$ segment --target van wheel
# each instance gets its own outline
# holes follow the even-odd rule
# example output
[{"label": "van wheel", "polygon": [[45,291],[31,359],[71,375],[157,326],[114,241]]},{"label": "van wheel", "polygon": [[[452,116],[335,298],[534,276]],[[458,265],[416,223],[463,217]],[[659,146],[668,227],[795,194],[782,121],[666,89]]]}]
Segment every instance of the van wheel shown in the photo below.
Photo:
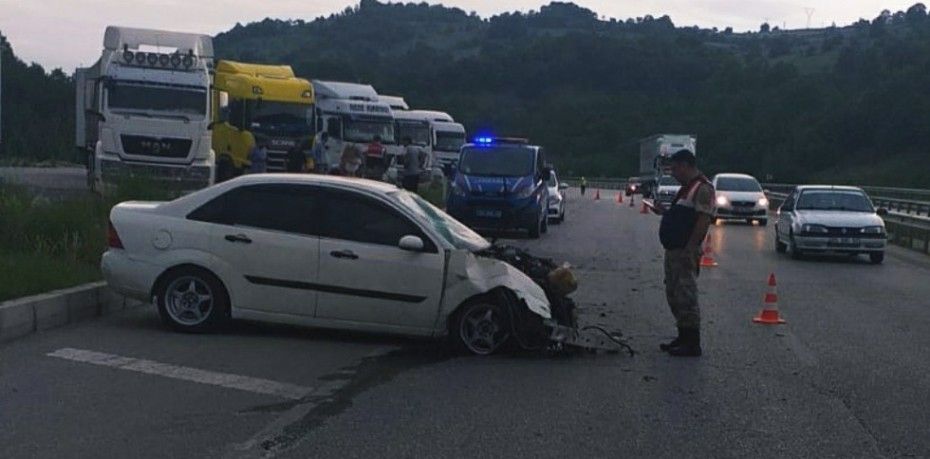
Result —
[{"label": "van wheel", "polygon": [[160,287],[156,293],[157,307],[163,322],[173,329],[183,332],[205,332],[214,329],[228,317],[230,304],[228,294],[219,279],[207,270],[190,266],[179,268],[169,273],[160,283]]},{"label": "van wheel", "polygon": [[491,355],[502,347],[510,338],[510,326],[507,314],[502,307],[494,303],[487,297],[480,297],[465,304],[455,315],[450,324],[450,335],[454,345],[459,351],[476,355]]}]

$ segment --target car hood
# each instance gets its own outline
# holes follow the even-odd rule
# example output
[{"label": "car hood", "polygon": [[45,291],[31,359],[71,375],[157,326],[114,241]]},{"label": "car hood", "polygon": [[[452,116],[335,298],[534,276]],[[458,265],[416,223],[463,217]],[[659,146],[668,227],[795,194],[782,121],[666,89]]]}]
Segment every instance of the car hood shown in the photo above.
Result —
[{"label": "car hood", "polygon": [[457,185],[465,189],[470,193],[475,194],[504,195],[513,193],[520,188],[533,184],[532,176],[488,176],[461,174],[456,177]]},{"label": "car hood", "polygon": [[760,191],[753,191],[749,192],[739,191],[723,191],[717,190],[715,193],[717,197],[724,196],[730,201],[750,201],[757,202],[761,198],[765,197],[764,192]]},{"label": "car hood", "polygon": [[840,211],[807,210],[800,210],[796,212],[799,224],[814,224],[832,227],[854,227],[877,226],[884,226],[883,220],[876,213]]},{"label": "car hood", "polygon": [[550,304],[543,289],[528,276],[508,263],[499,260],[477,256],[472,252],[465,250],[453,250],[451,254],[448,269],[447,288],[460,292],[474,292],[478,294],[485,293],[499,287],[505,287],[513,292],[521,300],[525,302],[529,310],[545,319],[551,319]]}]

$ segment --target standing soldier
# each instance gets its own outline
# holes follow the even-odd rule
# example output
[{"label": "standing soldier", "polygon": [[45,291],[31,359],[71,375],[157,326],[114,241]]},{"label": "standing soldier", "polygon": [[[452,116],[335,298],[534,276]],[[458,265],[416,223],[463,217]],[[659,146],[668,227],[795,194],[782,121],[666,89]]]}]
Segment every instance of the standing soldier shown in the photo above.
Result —
[{"label": "standing soldier", "polygon": [[653,211],[663,216],[660,226],[660,240],[666,251],[664,264],[667,301],[678,326],[678,337],[669,343],[660,345],[661,349],[674,356],[696,357],[702,354],[700,335],[700,310],[698,300],[697,280],[702,242],[714,217],[715,191],[710,181],[697,169],[695,156],[691,151],[683,149],[670,156],[671,174],[682,186],[667,211],[653,207]]}]

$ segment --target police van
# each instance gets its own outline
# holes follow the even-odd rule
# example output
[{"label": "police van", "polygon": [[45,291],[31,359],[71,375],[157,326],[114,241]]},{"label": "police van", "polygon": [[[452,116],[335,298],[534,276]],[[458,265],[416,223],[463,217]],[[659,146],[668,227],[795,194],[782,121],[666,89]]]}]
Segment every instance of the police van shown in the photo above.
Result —
[{"label": "police van", "polygon": [[530,145],[526,139],[487,137],[477,137],[473,142],[463,145],[448,197],[446,211],[455,218],[478,231],[507,231],[516,230],[526,232],[530,238],[537,238],[548,230],[547,205],[549,196],[546,181],[551,171],[546,165],[544,150],[540,146]]}]

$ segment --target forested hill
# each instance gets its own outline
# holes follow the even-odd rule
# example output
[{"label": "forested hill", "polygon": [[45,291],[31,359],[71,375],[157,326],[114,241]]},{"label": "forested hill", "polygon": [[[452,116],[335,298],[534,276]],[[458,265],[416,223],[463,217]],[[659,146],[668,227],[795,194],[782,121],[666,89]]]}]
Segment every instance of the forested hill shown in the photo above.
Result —
[{"label": "forested hill", "polygon": [[[388,4],[365,0],[341,13],[308,21],[266,20],[236,27],[215,37],[218,57],[257,62],[291,64],[302,77],[372,83],[381,93],[403,95],[415,107],[447,110],[474,131],[525,136],[549,147],[553,161],[565,173],[599,176],[636,175],[636,140],[657,132],[697,134],[699,154],[707,171],[744,171],[777,181],[832,181],[930,187],[930,176],[923,161],[930,158],[930,21],[921,3],[903,12],[887,12],[848,26],[823,29],[782,31],[765,25],[753,33],[676,27],[668,16],[604,21],[595,12],[567,3],[553,3],[529,14],[514,13],[485,18],[456,9],[422,4]],[[7,41],[2,38],[4,143],[0,156],[73,157],[73,82],[59,71],[49,72],[16,59]]]},{"label": "forested hill", "polygon": [[930,149],[930,20],[922,4],[900,13],[884,12],[873,19],[845,27],[802,31],[783,31],[763,25],[757,33],[735,34],[728,30],[676,28],[669,17],[601,21],[594,12],[571,4],[553,3],[529,14],[503,14],[486,20],[458,9],[421,4],[387,4],[366,0],[353,9],[309,22],[269,20],[237,27],[217,37],[216,48],[221,57],[292,64],[300,76],[372,83],[381,93],[402,94],[416,107],[446,109],[472,129],[527,136],[549,147],[557,164],[567,173],[595,175],[634,175],[637,138],[660,132],[696,133],[699,152],[708,170],[742,170],[781,181],[830,180],[930,186],[930,176],[920,164]]}]

